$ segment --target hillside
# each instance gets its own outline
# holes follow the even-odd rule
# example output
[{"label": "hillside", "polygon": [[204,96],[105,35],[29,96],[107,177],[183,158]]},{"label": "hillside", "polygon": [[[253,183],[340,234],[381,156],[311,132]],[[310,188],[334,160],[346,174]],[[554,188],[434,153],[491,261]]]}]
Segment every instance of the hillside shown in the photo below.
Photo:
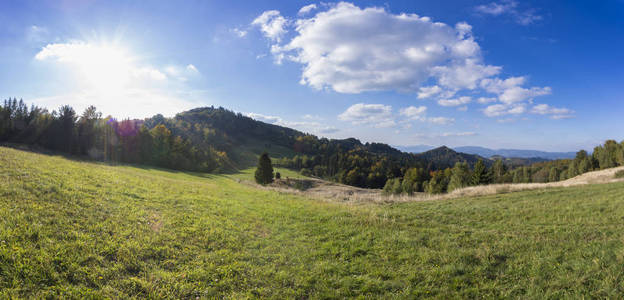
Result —
[{"label": "hillside", "polygon": [[474,166],[475,163],[481,158],[487,166],[491,165],[492,161],[482,157],[475,155],[457,152],[445,146],[443,146],[438,148],[414,155],[418,159],[426,163],[429,169],[437,170],[449,168],[454,166],[458,162],[467,162],[470,166]]},{"label": "hillside", "polygon": [[168,171],[145,167],[119,166],[72,160],[0,147],[0,298],[307,298],[342,298],[362,296],[368,298],[616,298],[623,293],[621,255],[624,250],[624,199],[624,183],[548,189],[472,198],[382,205],[346,205],[275,192],[237,183],[236,175],[211,175]]}]

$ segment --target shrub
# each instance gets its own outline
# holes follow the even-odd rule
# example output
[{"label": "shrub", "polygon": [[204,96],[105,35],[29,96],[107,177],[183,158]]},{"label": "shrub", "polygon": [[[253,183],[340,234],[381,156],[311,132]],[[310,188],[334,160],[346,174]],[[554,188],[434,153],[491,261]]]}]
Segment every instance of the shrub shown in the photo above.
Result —
[{"label": "shrub", "polygon": [[278,172],[276,172],[275,175],[275,179],[281,179],[281,174]]}]

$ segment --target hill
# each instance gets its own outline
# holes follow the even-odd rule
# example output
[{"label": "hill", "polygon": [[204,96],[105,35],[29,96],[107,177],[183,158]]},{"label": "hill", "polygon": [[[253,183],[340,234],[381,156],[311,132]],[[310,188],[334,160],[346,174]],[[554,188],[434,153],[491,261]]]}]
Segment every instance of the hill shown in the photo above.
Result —
[{"label": "hill", "polygon": [[569,159],[575,157],[576,152],[550,152],[534,150],[505,149],[495,149],[497,150],[482,147],[474,146],[464,146],[462,147],[455,147],[454,149],[459,152],[479,155],[485,157],[500,156],[510,158],[541,158],[549,160],[564,159]]},{"label": "hill", "polygon": [[353,298],[539,298],[582,297],[615,298],[622,294],[620,254],[624,248],[624,201],[624,183],[540,190],[472,198],[379,205],[370,204],[346,205],[275,192],[237,183],[236,176],[178,172],[147,168],[69,160],[63,157],[38,154],[0,147],[0,298]]},{"label": "hill", "polygon": [[445,146],[443,146],[418,154],[414,154],[415,157],[422,161],[427,163],[428,169],[439,170],[453,167],[457,162],[466,162],[472,167],[479,159],[483,160],[486,165],[489,166],[493,163],[491,160],[475,155],[457,152]]}]

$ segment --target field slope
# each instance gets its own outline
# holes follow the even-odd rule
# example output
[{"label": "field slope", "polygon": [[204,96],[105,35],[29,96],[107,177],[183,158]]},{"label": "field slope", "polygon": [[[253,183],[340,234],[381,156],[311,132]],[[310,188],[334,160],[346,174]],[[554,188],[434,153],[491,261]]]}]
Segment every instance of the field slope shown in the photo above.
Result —
[{"label": "field slope", "polygon": [[85,297],[150,298],[339,298],[361,296],[387,298],[435,297],[440,298],[477,297],[514,298],[616,298],[624,292],[624,182],[530,191],[480,197],[385,205],[370,204],[352,205],[324,202],[241,184],[233,177],[173,172],[154,169],[83,162],[0,147],[0,298]]}]

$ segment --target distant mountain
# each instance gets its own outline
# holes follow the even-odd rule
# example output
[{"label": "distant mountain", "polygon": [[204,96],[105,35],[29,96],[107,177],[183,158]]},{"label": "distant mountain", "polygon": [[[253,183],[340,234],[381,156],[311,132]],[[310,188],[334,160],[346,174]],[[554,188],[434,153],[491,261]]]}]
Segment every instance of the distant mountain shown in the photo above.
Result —
[{"label": "distant mountain", "polygon": [[497,150],[476,146],[465,146],[463,147],[455,147],[454,149],[459,152],[479,155],[488,158],[494,156],[500,156],[508,158],[541,158],[551,160],[562,159],[575,158],[575,152],[550,152],[534,150],[503,149],[495,149]]},{"label": "distant mountain", "polygon": [[443,146],[418,154],[413,154],[416,158],[427,163],[428,165],[428,169],[433,169],[438,170],[447,168],[452,167],[458,162],[466,162],[472,167],[481,158],[487,166],[491,165],[494,161],[482,157],[478,155],[462,153],[453,150],[445,146]]},{"label": "distant mountain", "polygon": [[414,154],[420,153],[431,150],[437,147],[433,146],[427,145],[412,145],[410,146],[394,146],[395,148],[408,153],[416,153]]}]

